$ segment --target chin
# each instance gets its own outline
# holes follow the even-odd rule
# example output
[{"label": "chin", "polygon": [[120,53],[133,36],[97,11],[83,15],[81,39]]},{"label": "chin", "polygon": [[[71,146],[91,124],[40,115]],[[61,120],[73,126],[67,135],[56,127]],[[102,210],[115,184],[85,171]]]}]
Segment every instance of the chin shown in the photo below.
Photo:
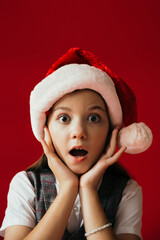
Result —
[{"label": "chin", "polygon": [[90,168],[84,169],[74,169],[70,168],[71,171],[77,175],[82,175],[86,173]]},{"label": "chin", "polygon": [[80,175],[87,171],[88,170],[85,170],[81,168],[78,166],[71,166],[67,165],[67,166],[71,171],[77,175]]},{"label": "chin", "polygon": [[71,169],[72,172],[77,175],[82,175],[86,172],[88,171],[73,170]]}]

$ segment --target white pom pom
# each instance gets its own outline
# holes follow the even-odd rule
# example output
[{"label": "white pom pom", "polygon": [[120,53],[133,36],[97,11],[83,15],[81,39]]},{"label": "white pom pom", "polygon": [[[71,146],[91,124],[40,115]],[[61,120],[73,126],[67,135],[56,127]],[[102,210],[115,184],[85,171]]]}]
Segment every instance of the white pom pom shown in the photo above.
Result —
[{"label": "white pom pom", "polygon": [[125,146],[128,148],[124,151],[131,154],[135,154],[143,152],[149,148],[152,143],[153,137],[152,133],[149,127],[143,123],[142,122],[140,123],[134,123],[128,126],[121,129],[118,135],[118,139],[117,144],[119,148],[123,146]]}]

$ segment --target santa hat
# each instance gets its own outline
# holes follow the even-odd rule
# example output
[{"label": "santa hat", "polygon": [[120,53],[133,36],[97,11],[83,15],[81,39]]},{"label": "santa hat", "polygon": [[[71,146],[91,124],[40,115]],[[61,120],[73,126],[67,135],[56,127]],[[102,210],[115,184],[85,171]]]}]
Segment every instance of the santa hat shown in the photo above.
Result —
[{"label": "santa hat", "polygon": [[129,86],[105,65],[96,56],[89,52],[78,48],[71,48],[70,50],[56,61],[49,70],[46,76],[34,89],[31,93],[30,100],[30,109],[32,130],[38,141],[44,134],[44,127],[46,123],[46,114],[57,100],[66,94],[78,89],[90,89],[99,93],[106,102],[111,123],[113,127],[117,126],[121,126],[122,128],[119,133],[118,138],[118,147],[125,146],[127,147],[126,152],[133,154],[134,153],[139,153],[144,151],[152,144],[152,131],[143,123],[136,123],[137,117],[136,99],[132,91]]}]

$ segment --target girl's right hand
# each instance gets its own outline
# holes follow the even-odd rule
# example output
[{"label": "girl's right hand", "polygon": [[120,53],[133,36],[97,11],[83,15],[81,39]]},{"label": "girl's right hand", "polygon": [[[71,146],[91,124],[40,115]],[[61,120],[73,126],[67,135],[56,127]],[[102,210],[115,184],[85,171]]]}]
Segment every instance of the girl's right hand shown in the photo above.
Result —
[{"label": "girl's right hand", "polygon": [[40,139],[40,143],[41,143],[45,154],[48,160],[48,164],[50,168],[54,174],[58,181],[60,185],[60,191],[62,187],[65,186],[69,187],[70,186],[74,187],[78,189],[78,178],[59,158],[55,152],[50,133],[47,127],[44,128],[45,135],[44,139],[42,138]]}]

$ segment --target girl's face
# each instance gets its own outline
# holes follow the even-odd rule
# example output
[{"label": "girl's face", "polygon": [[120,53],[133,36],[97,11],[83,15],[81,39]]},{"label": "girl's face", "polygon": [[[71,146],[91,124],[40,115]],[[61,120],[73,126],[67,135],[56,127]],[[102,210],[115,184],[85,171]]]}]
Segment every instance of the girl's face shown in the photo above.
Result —
[{"label": "girl's face", "polygon": [[104,149],[109,129],[109,121],[104,102],[100,96],[96,92],[89,90],[80,90],[66,95],[56,102],[53,107],[48,119],[48,126],[56,153],[60,158],[74,173],[78,174],[82,174],[89,170],[93,165],[100,157]]}]

